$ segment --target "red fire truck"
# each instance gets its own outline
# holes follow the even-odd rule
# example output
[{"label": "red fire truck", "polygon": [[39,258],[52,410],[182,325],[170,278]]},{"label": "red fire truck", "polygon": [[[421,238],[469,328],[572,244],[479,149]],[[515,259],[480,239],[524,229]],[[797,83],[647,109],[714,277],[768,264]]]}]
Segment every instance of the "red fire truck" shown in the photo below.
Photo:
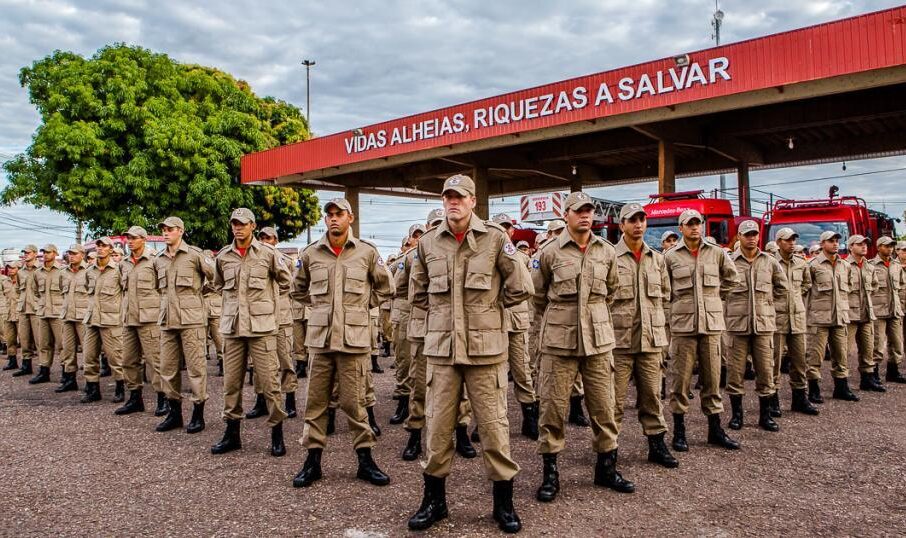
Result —
[{"label": "red fire truck", "polygon": [[[523,223],[530,222],[539,224],[546,221],[563,218],[563,205],[566,195],[559,192],[527,195],[521,197],[521,216]],[[594,233],[614,243],[620,238],[619,221],[619,213],[624,203],[592,197],[595,207],[595,212],[592,229]],[[526,236],[531,235],[532,243],[536,234],[536,230],[519,229],[518,226],[512,241],[516,242],[520,239],[528,240]]]},{"label": "red fire truck", "polygon": [[840,234],[840,253],[846,255],[846,239],[852,235],[858,234],[869,238],[869,257],[874,257],[876,253],[876,240],[883,235],[895,237],[894,220],[886,214],[868,208],[864,199],[852,196],[838,196],[838,186],[831,186],[827,199],[799,200],[778,200],[765,217],[765,232],[763,236],[767,242],[774,239],[779,229],[786,227],[794,229],[799,235],[798,243],[808,248],[819,243],[819,238],[822,232],[830,230]]},{"label": "red fire truck", "polygon": [[703,190],[656,194],[650,195],[651,201],[644,207],[647,214],[648,225],[644,240],[652,248],[661,249],[661,235],[669,229],[678,233],[678,218],[682,212],[688,209],[693,209],[701,213],[704,219],[702,232],[704,236],[712,236],[720,245],[728,246],[737,233],[737,223],[743,219],[750,219],[751,217],[735,217],[729,200],[704,197]]}]

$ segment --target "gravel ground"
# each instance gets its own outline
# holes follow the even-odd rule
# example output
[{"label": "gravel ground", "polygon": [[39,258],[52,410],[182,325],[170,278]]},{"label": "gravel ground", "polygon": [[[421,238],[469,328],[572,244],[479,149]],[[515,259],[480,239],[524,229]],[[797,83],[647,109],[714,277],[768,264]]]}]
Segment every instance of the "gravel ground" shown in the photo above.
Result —
[{"label": "gravel ground", "polygon": [[[208,449],[221,435],[222,384],[210,362],[208,428],[198,435],[154,432],[158,419],[147,413],[121,417],[113,416],[111,377],[102,381],[103,403],[79,405],[80,393],[53,394],[60,372],[55,366],[52,383],[34,387],[4,371],[0,378],[0,493],[0,534],[9,536],[142,535],[265,535],[394,536],[407,534],[406,520],[419,505],[422,487],[421,466],[398,458],[407,437],[401,426],[386,425],[396,403],[390,400],[394,370],[374,376],[379,402],[377,414],[383,429],[374,457],[393,481],[383,489],[355,480],[355,458],[343,418],[322,460],[325,478],[309,489],[293,489],[291,479],[303,462],[304,452],[295,441],[302,433],[302,418],[286,421],[288,455],[280,459],[269,457],[269,433],[262,419],[243,422],[243,450],[222,456],[212,456]],[[886,395],[859,393],[863,401],[855,404],[827,399],[818,418],[789,413],[789,390],[785,378],[781,394],[784,410],[779,434],[757,430],[757,401],[750,381],[744,430],[731,434],[742,442],[742,451],[730,452],[706,446],[706,422],[696,407],[686,420],[691,452],[679,454],[680,468],[671,471],[646,463],[647,446],[630,407],[621,441],[619,469],[638,486],[635,495],[622,495],[592,486],[593,468],[589,429],[569,427],[567,448],[560,458],[562,492],[554,504],[539,504],[533,497],[540,480],[540,461],[533,442],[518,435],[519,408],[512,396],[509,400],[514,457],[524,468],[516,480],[516,504],[526,535],[906,535],[906,386],[892,386]],[[497,532],[491,516],[491,493],[480,459],[457,460],[447,486],[450,517],[424,534],[433,535],[479,536]],[[829,396],[832,384],[825,374],[824,393]],[[245,387],[247,407],[254,401],[249,387]]]}]

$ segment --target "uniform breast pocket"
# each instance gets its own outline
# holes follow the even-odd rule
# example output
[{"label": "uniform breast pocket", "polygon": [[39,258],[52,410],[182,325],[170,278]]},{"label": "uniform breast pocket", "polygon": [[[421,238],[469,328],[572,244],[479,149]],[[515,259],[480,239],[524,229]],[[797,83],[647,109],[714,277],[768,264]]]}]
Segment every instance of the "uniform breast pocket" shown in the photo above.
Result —
[{"label": "uniform breast pocket", "polygon": [[250,269],[249,273],[248,284],[248,289],[263,290],[267,285],[268,269],[266,266],[256,265]]},{"label": "uniform breast pocket", "polygon": [[720,285],[720,281],[719,270],[717,266],[711,265],[706,265],[703,269],[703,274],[702,285],[705,287],[716,287]]},{"label": "uniform breast pocket", "polygon": [[237,285],[237,281],[239,270],[237,267],[230,265],[223,268],[223,290],[232,290],[236,289]]},{"label": "uniform breast pocket", "polygon": [[475,290],[490,290],[492,279],[492,266],[490,261],[486,258],[473,258],[468,261],[468,267],[464,283],[464,288]]},{"label": "uniform breast pocket", "polygon": [[179,288],[189,288],[194,287],[195,281],[195,272],[190,268],[183,268],[179,269],[176,275],[175,285]]},{"label": "uniform breast pocket", "polygon": [[163,290],[167,288],[167,272],[165,269],[158,271],[157,279],[157,285],[158,289]]},{"label": "uniform breast pocket", "polygon": [[329,290],[329,272],[327,268],[311,268],[310,275],[309,294],[313,296],[318,296],[327,294]]},{"label": "uniform breast pocket", "polygon": [[693,288],[692,268],[688,266],[677,266],[672,271],[672,287],[677,293]]},{"label": "uniform breast pocket", "polygon": [[367,286],[367,272],[364,268],[354,267],[349,267],[345,269],[344,291],[348,293],[359,294],[365,293]]},{"label": "uniform breast pocket", "polygon": [[559,264],[552,267],[553,277],[551,288],[554,293],[560,297],[564,297],[575,296],[578,292],[577,288],[578,266],[574,263]]},{"label": "uniform breast pocket", "polygon": [[596,264],[592,266],[591,293],[596,295],[607,296],[607,282],[608,268],[606,265]]},{"label": "uniform breast pocket", "polygon": [[649,269],[645,274],[646,282],[646,286],[648,297],[654,298],[658,298],[662,297],[663,292],[662,288],[661,275],[656,269]]},{"label": "uniform breast pocket", "polygon": [[426,262],[429,278],[428,293],[445,293],[449,291],[449,272],[446,258],[427,258]]},{"label": "uniform breast pocket", "polygon": [[137,288],[141,290],[151,290],[155,289],[155,279],[153,273],[144,271],[138,275],[137,282]]}]

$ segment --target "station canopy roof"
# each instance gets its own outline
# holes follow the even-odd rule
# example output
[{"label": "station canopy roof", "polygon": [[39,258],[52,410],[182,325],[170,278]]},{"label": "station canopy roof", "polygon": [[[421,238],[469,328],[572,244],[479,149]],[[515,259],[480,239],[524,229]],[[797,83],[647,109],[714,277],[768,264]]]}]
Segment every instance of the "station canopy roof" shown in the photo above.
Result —
[{"label": "station canopy roof", "polygon": [[486,176],[488,196],[567,189],[579,182],[586,187],[656,180],[660,147],[670,144],[676,176],[696,176],[735,171],[744,162],[752,170],[904,154],[906,148],[906,5],[896,8],[576,78],[379,123],[243,156],[240,180],[245,184],[291,184],[326,190],[356,189],[362,193],[425,197],[439,195],[444,177],[481,169]]}]

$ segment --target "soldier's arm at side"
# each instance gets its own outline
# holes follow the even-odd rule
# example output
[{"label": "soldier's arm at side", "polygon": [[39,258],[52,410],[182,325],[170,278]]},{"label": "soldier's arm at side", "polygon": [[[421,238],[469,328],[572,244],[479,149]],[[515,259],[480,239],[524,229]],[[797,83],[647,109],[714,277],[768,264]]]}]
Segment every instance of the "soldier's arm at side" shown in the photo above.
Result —
[{"label": "soldier's arm at side", "polygon": [[300,263],[294,280],[291,294],[291,298],[305,305],[310,305],[311,303],[309,292],[310,278],[308,270],[309,263],[307,253],[303,252],[300,258]]},{"label": "soldier's arm at side", "polygon": [[532,279],[534,291],[533,296],[533,301],[536,311],[540,313],[544,312],[548,303],[547,291],[550,280],[550,275],[549,268],[545,262],[543,256],[540,252],[532,262],[534,266],[532,272]]},{"label": "soldier's arm at side", "polygon": [[724,252],[720,258],[719,267],[721,278],[720,292],[721,296],[725,301],[728,293],[738,285],[739,276],[734,263],[730,259]]},{"label": "soldier's arm at side", "polygon": [[772,272],[773,294],[775,298],[786,298],[790,288],[790,284],[779,262],[772,258],[770,260],[772,264]]},{"label": "soldier's arm at side", "polygon": [[284,293],[291,288],[292,280],[289,264],[286,259],[280,252],[275,250],[274,254],[272,257],[270,270],[274,279],[278,286],[281,293]]},{"label": "soldier's arm at side", "polygon": [[392,298],[395,290],[394,284],[391,278],[391,274],[382,261],[378,252],[374,250],[369,269],[372,288],[371,300],[370,307],[377,307],[382,303]]},{"label": "soldier's arm at side", "polygon": [[527,271],[515,253],[509,255],[505,250],[505,245],[509,244],[507,238],[503,238],[497,247],[496,266],[503,279],[502,302],[505,307],[511,307],[529,299],[535,292]]},{"label": "soldier's arm at side", "polygon": [[422,243],[420,242],[417,248],[417,256],[413,257],[408,284],[409,290],[409,300],[412,306],[428,311],[428,297],[427,290],[429,278],[425,264],[425,258]]},{"label": "soldier's arm at side", "polygon": [[619,279],[618,278],[618,271],[615,252],[611,249],[613,254],[610,258],[608,265],[607,277],[606,281],[607,289],[606,303],[610,306],[613,302],[615,297],[615,293],[618,286]]},{"label": "soldier's arm at side", "polygon": [[205,286],[214,292],[220,292],[223,288],[224,283],[221,259],[219,257],[214,259],[214,275],[213,279],[207,280]]},{"label": "soldier's arm at side", "polygon": [[803,272],[803,278],[801,286],[802,287],[801,292],[804,300],[807,298],[813,284],[812,274],[809,265],[807,264],[805,269]]},{"label": "soldier's arm at side", "polygon": [[205,279],[213,279],[214,274],[213,273],[213,259],[209,258],[202,253],[199,253],[197,259],[196,264],[199,271],[203,273]]}]

